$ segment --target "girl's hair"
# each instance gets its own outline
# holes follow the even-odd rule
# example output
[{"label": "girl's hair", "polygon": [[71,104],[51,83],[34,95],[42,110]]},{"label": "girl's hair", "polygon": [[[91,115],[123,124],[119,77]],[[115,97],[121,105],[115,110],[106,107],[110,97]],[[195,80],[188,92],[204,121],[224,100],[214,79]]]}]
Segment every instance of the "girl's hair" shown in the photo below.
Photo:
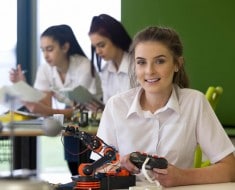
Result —
[{"label": "girl's hair", "polygon": [[[69,43],[70,46],[67,55],[68,57],[72,55],[78,54],[82,56],[87,57],[79,44],[75,36],[73,31],[70,26],[63,24],[61,25],[55,25],[48,28],[41,34],[41,38],[44,37],[50,37],[54,40],[58,42],[60,46],[62,46],[66,43]],[[94,78],[95,74],[95,69],[93,65],[91,67],[91,74]]]},{"label": "girl's hair", "polygon": [[70,26],[64,24],[62,25],[55,25],[48,28],[41,34],[41,38],[44,37],[50,37],[54,40],[58,42],[60,46],[62,46],[66,43],[69,43],[70,47],[68,53],[68,57],[71,55],[78,54],[86,57],[85,53],[84,52],[80,46]]},{"label": "girl's hair", "polygon": [[161,42],[163,44],[169,49],[173,56],[174,62],[176,64],[179,66],[179,71],[174,73],[173,82],[174,83],[178,85],[182,88],[186,88],[189,87],[189,82],[188,77],[185,71],[184,64],[184,63],[180,64],[178,61],[178,58],[183,56],[183,46],[180,39],[178,33],[177,35],[176,31],[170,28],[164,27],[151,26],[144,29],[136,34],[133,40],[133,42],[130,48],[131,60],[131,62],[129,70],[130,77],[132,86],[138,86],[137,81],[135,73],[135,63],[134,59],[135,55],[135,49],[138,44],[142,42],[149,41]]},{"label": "girl's hair", "polygon": [[[131,44],[131,38],[127,32],[122,24],[114,18],[106,14],[102,14],[98,16],[94,16],[91,22],[90,29],[88,34],[90,35],[94,33],[98,33],[100,35],[110,39],[112,43],[116,46],[120,48],[124,51],[128,52],[130,44]],[[91,47],[91,61],[94,65],[94,57],[96,57],[97,66],[100,72],[101,68],[101,58],[96,54],[95,49],[94,47]]]}]

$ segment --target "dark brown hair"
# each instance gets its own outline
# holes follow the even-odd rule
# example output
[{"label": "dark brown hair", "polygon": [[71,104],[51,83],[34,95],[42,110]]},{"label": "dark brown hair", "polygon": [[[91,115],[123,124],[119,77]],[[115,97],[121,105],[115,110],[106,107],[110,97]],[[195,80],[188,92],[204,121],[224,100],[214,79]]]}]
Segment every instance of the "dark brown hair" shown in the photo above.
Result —
[{"label": "dark brown hair", "polygon": [[[98,33],[98,34],[107,38],[116,46],[126,52],[128,52],[130,45],[132,41],[131,38],[125,29],[121,22],[120,22],[114,18],[106,14],[101,14],[98,16],[94,16],[92,19],[89,32],[88,34],[90,35],[94,33]],[[96,57],[97,66],[100,72],[100,65],[101,61],[100,57],[96,54],[95,49],[92,45],[91,50],[91,61],[94,65],[94,57]]]}]

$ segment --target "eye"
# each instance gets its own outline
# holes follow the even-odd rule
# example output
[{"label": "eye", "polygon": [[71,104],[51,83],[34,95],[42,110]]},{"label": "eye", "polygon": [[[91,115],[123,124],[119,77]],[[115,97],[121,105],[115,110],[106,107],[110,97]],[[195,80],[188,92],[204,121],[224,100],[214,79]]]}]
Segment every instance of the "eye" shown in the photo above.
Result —
[{"label": "eye", "polygon": [[47,46],[46,51],[49,52],[53,51],[54,48],[51,46],[49,47],[48,48]]},{"label": "eye", "polygon": [[136,64],[142,65],[146,63],[147,62],[143,59],[136,59]]},{"label": "eye", "polygon": [[165,59],[161,58],[159,58],[155,60],[156,65],[157,64],[161,64],[165,63]]},{"label": "eye", "polygon": [[100,48],[104,48],[106,44],[103,42],[100,43],[96,45],[98,46],[96,47]]}]

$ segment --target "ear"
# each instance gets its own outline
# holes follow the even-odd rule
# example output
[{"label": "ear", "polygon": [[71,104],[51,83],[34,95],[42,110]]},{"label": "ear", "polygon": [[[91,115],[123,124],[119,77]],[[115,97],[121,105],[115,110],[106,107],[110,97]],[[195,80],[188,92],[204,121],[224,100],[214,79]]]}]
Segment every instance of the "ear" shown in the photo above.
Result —
[{"label": "ear", "polygon": [[67,53],[70,47],[70,45],[67,41],[62,47],[63,51],[66,53]]},{"label": "ear", "polygon": [[175,72],[178,72],[180,68],[181,68],[184,63],[184,59],[181,55],[181,57],[179,57],[176,65],[175,66]]}]

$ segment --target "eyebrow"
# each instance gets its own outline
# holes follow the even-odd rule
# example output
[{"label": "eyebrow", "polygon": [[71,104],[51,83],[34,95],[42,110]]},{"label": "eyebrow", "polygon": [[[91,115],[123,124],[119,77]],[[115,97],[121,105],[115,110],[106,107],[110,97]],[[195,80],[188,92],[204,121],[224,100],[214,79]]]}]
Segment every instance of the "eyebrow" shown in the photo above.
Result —
[{"label": "eyebrow", "polygon": [[49,48],[53,48],[55,46],[52,45],[51,45],[44,47],[40,47],[41,50],[45,49],[44,50]]},{"label": "eyebrow", "polygon": [[105,41],[102,41],[98,42],[99,43],[92,45],[95,46],[99,46],[105,43]]},{"label": "eyebrow", "polygon": [[[157,56],[153,57],[156,58],[167,57],[164,55],[159,55]],[[146,58],[140,57],[136,57],[136,59],[144,59]]]}]

